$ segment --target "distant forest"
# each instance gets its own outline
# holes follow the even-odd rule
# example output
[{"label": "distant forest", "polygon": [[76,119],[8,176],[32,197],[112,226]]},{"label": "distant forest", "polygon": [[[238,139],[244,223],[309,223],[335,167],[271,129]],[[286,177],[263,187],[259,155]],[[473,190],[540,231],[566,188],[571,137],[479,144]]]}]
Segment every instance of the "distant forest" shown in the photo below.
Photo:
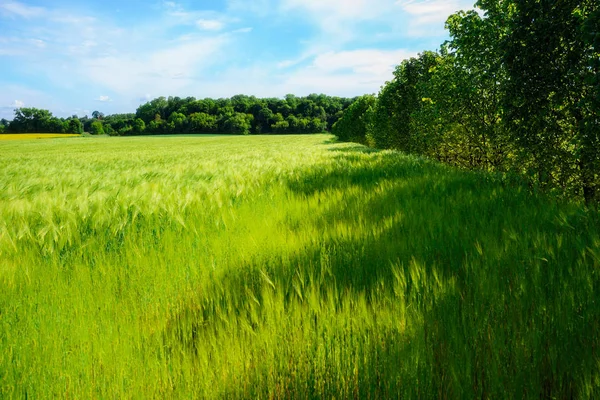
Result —
[{"label": "distant forest", "polygon": [[33,108],[16,108],[14,118],[11,122],[4,119],[0,121],[0,132],[17,133],[77,133],[106,134],[116,136],[151,134],[200,133],[256,134],[313,133],[320,133],[330,130],[334,123],[340,119],[344,112],[356,99],[313,94],[306,97],[298,97],[290,94],[282,98],[258,98],[253,96],[237,95],[229,99],[204,99],[172,97],[160,97],[140,106],[134,114],[123,114],[105,115],[101,112],[95,110],[91,116],[63,118],[54,117],[50,111]]}]

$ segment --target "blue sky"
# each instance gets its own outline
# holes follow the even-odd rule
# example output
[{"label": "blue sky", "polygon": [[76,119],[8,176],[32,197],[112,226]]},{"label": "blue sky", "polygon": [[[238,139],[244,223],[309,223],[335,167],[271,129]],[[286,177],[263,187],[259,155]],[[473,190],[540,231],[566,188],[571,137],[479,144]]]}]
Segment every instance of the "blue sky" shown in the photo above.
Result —
[{"label": "blue sky", "polygon": [[314,93],[348,96],[377,92],[383,83],[391,78],[394,66],[423,50],[435,50],[446,38],[444,23],[448,15],[458,10],[470,8],[475,0],[209,0],[202,1],[124,0],[94,0],[12,1],[0,0],[0,117],[12,117],[14,107],[29,106],[50,109],[57,116],[86,115],[97,109],[105,113],[134,112],[139,104],[159,96],[229,97],[239,93],[264,97],[281,97],[288,93],[303,95]]}]

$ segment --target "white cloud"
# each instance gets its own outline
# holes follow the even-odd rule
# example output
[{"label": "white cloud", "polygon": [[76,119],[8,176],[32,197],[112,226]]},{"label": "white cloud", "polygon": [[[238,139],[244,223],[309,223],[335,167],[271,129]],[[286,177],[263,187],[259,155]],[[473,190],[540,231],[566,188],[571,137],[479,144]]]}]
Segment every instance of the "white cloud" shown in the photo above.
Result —
[{"label": "white cloud", "polygon": [[444,22],[449,15],[461,9],[472,9],[474,0],[356,0],[281,0],[281,10],[303,10],[309,13],[317,23],[322,24],[326,21],[338,21],[342,20],[353,21],[368,20],[375,17],[389,17],[396,18],[401,17],[398,6],[412,17],[417,18],[417,24]]},{"label": "white cloud", "polygon": [[200,29],[210,31],[217,31],[221,30],[224,26],[224,22],[217,20],[203,19],[199,19],[196,23],[196,24]]},{"label": "white cloud", "polygon": [[12,2],[8,2],[0,3],[0,12],[7,15],[14,17],[31,18],[43,16],[47,13],[47,10],[41,7],[37,7],[29,6],[25,4],[18,2]]},{"label": "white cloud", "polygon": [[260,17],[265,17],[276,12],[278,5],[275,3],[279,0],[228,0],[227,2],[228,12],[238,13],[244,15],[252,15]]},{"label": "white cloud", "polygon": [[91,114],[91,111],[87,109],[75,108],[71,110],[70,115],[76,115],[80,117],[82,117]]},{"label": "white cloud", "polygon": [[27,106],[55,110],[53,107],[62,107],[62,101],[39,90],[30,88],[26,86],[14,84],[13,82],[2,81],[0,77],[0,86],[2,89],[0,92],[0,118],[12,119],[14,116],[14,109]]},{"label": "white cloud", "polygon": [[311,93],[326,93],[330,95],[347,96],[351,97],[367,93],[374,93],[378,92],[382,84],[392,78],[394,68],[405,59],[416,55],[416,52],[404,50],[390,50],[363,49],[353,51],[329,52],[310,58],[308,65],[284,70],[278,68],[277,63],[268,65],[263,63],[259,63],[243,68],[231,68],[222,72],[217,79],[211,82],[207,81],[197,83],[198,91],[204,96],[222,97],[242,93],[252,94],[261,97],[281,97],[288,93],[293,93],[299,95],[307,95]]},{"label": "white cloud", "polygon": [[79,25],[90,24],[96,22],[97,20],[96,18],[87,16],[63,15],[59,13],[53,13],[51,17],[52,21],[59,23],[75,25]]},{"label": "white cloud", "polygon": [[0,3],[0,14],[13,18],[16,17],[20,17],[26,19],[42,19],[58,23],[69,24],[83,24],[90,23],[96,20],[94,17],[86,16],[77,16],[60,11],[36,6],[32,6],[16,1],[10,1],[8,2]]},{"label": "white cloud", "polygon": [[179,42],[143,55],[120,52],[115,55],[109,55],[101,57],[92,57],[84,59],[78,67],[79,74],[84,76],[96,83],[124,96],[130,96],[135,93],[142,93],[149,88],[158,93],[174,94],[190,85],[196,76],[206,67],[216,62],[219,58],[218,54],[228,42],[228,36],[221,36],[210,38],[197,38],[193,40]]},{"label": "white cloud", "polygon": [[147,93],[147,94],[144,95],[139,97],[138,100],[139,103],[145,103],[153,99],[153,97],[152,95]]},{"label": "white cloud", "polygon": [[253,31],[253,28],[251,27],[247,27],[243,28],[237,29],[231,32],[235,34],[241,33],[239,34],[249,33]]},{"label": "white cloud", "polygon": [[438,35],[442,33],[444,28],[445,22],[450,15],[460,10],[466,10],[473,9],[474,0],[400,0],[397,2],[401,9],[410,16],[408,33],[412,36],[425,36]]},{"label": "white cloud", "polygon": [[358,17],[362,17],[364,12],[378,1],[360,0],[283,0],[283,8],[304,8],[312,13],[325,15],[327,13],[332,14],[338,17],[348,17],[353,18]]},{"label": "white cloud", "polygon": [[301,12],[314,24],[320,28],[325,35],[323,36],[329,40],[338,41],[348,41],[358,34],[363,34],[356,31],[354,28],[360,22],[378,20],[382,22],[379,17],[389,15],[391,10],[395,7],[393,2],[389,0],[282,0],[281,7],[281,11],[295,14]]},{"label": "white cloud", "polygon": [[394,68],[405,59],[416,56],[415,52],[404,50],[391,50],[362,49],[352,51],[330,52],[317,56],[309,66],[290,73],[284,83],[299,92],[322,92],[347,96],[352,96],[364,93],[376,93],[384,82],[391,79]]},{"label": "white cloud", "polygon": [[[207,67],[224,60],[227,53],[221,51],[233,41],[232,33],[213,33],[225,24],[215,12],[195,12],[189,13],[196,19],[188,21],[192,24],[198,21],[198,16],[209,15],[198,24],[206,29],[206,34],[193,29],[178,39],[168,39],[172,27],[180,23],[166,16],[159,22],[122,27],[107,19],[99,20],[82,15],[52,9],[44,11],[48,17],[28,26],[28,35],[35,35],[36,39],[0,37],[0,56],[17,56],[23,72],[44,76],[52,83],[63,90],[75,90],[85,83],[90,90],[111,91],[118,95],[114,100],[107,96],[101,96],[93,100],[105,103],[109,108],[130,107],[130,101],[135,103],[140,96],[150,90],[155,93],[174,95],[183,90],[190,90]],[[165,3],[172,11],[183,10],[175,2]],[[66,22],[54,25],[54,18],[59,16]],[[41,102],[34,101],[30,104],[42,106]],[[86,96],[82,94],[83,102]]]},{"label": "white cloud", "polygon": [[162,22],[175,26],[184,25],[194,25],[202,30],[209,31],[217,31],[221,30],[229,23],[236,22],[237,20],[226,14],[214,11],[206,10],[189,10],[177,3],[168,1],[163,3],[166,13],[167,20]]},{"label": "white cloud", "polygon": [[[221,12],[186,8],[176,1],[163,1],[154,19],[128,25],[99,12],[92,17],[64,9],[32,7],[13,1],[0,0],[0,26],[15,19],[19,29],[3,31],[0,35],[0,57],[11,57],[24,75],[46,77],[46,82],[61,92],[37,97],[15,90],[0,94],[0,105],[8,104],[17,98],[36,107],[73,110],[73,106],[54,105],[58,96],[86,108],[94,108],[94,100],[102,102],[103,112],[130,112],[131,108],[158,96],[220,97],[243,93],[265,96],[282,96],[288,93],[306,94],[316,92],[347,96],[377,92],[385,81],[391,79],[393,69],[404,59],[424,50],[423,41],[412,51],[410,35],[439,33],[448,15],[461,8],[469,8],[464,0],[227,0],[227,10]],[[290,35],[284,54],[280,57],[270,38],[251,42],[244,34],[252,31],[251,25],[261,28],[253,35],[260,39],[267,29],[272,29],[271,35]],[[382,50],[400,42],[408,50]],[[433,47],[444,39],[432,38]],[[83,85],[88,89],[88,93],[80,93]],[[105,95],[95,98],[98,93],[109,93]]]},{"label": "white cloud", "polygon": [[35,38],[21,37],[0,37],[0,56],[4,55],[7,56],[17,56],[26,55],[38,51],[47,47],[47,43],[43,40]]},{"label": "white cloud", "polygon": [[336,52],[330,52],[316,57],[313,66],[327,72],[333,72],[341,70],[352,70],[359,73],[364,73],[376,75],[383,75],[393,70],[395,66],[405,59],[413,56],[416,54],[404,50],[388,51],[372,49],[365,49],[361,50]]}]

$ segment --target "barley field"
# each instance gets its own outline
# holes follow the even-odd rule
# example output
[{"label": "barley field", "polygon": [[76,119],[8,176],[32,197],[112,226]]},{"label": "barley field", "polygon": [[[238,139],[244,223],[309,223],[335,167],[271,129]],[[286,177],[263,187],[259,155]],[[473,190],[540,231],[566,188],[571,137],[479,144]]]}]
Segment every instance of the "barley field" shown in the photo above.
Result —
[{"label": "barley field", "polygon": [[0,142],[0,398],[150,399],[177,398],[355,398],[359,399],[412,398],[592,398],[600,396],[600,219],[597,211],[532,194],[516,179],[466,172],[391,151],[373,151],[359,145],[335,143],[330,135],[256,136],[95,138]]},{"label": "barley field", "polygon": [[63,134],[33,133],[23,133],[19,134],[0,134],[0,141],[19,140],[44,139],[51,139],[73,137],[79,137],[82,135],[76,134]]}]

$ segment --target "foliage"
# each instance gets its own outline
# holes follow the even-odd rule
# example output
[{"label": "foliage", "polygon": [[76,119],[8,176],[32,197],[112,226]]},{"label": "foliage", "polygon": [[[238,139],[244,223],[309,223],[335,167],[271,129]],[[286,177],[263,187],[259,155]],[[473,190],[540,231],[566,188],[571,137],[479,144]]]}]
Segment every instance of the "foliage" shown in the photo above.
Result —
[{"label": "foliage", "polygon": [[98,120],[97,120],[93,122],[92,123],[90,127],[90,133],[93,135],[102,135],[105,133],[104,130],[102,122]]},{"label": "foliage", "polygon": [[84,132],[83,129],[83,125],[79,119],[75,116],[66,121],[65,126],[65,133],[81,134]]},{"label": "foliage", "polygon": [[97,111],[93,111],[92,114],[92,118],[95,119],[101,120],[106,116],[101,112]]},{"label": "foliage", "polygon": [[217,117],[204,112],[195,112],[189,116],[190,130],[191,132],[200,133],[215,133],[217,130]]},{"label": "foliage", "polygon": [[7,128],[1,128],[13,133],[64,132],[75,132],[78,128],[72,120],[77,119],[81,122],[83,131],[88,132],[96,131],[100,125],[91,126],[96,122],[101,122],[104,132],[110,135],[120,135],[208,133],[250,134],[287,133],[322,133],[330,129],[353,100],[322,95],[311,95],[304,97],[289,95],[284,99],[275,98],[259,99],[253,96],[237,95],[229,99],[203,99],[171,97],[159,97],[140,106],[135,113],[106,115],[99,111],[93,111],[91,119],[87,116],[81,118],[73,117],[66,120],[53,117],[49,111],[32,108],[15,109],[15,119],[10,123],[6,122]]},{"label": "foliage", "polygon": [[54,117],[48,110],[44,110],[33,108],[24,108],[15,109],[15,114],[14,119],[8,124],[7,132],[14,133],[65,133],[65,127],[64,120]]},{"label": "foliage", "polygon": [[278,121],[271,125],[272,131],[274,133],[285,133],[289,132],[290,128],[290,124],[288,121],[282,120]]},{"label": "foliage", "polygon": [[271,98],[260,99],[253,96],[237,95],[229,99],[197,99],[190,97],[184,99],[177,97],[162,97],[152,100],[138,108],[136,116],[144,121],[152,133],[221,133],[244,134],[254,133],[258,134],[279,133],[322,133],[329,129],[342,116],[342,111],[352,103],[352,99],[346,99],[321,95],[312,95],[305,97],[288,96],[284,99]]},{"label": "foliage", "polygon": [[416,134],[410,117],[426,106],[427,98],[424,94],[422,86],[429,81],[432,71],[438,61],[437,54],[430,52],[425,52],[417,58],[412,58],[403,62],[394,70],[394,80],[385,86],[379,96],[380,102],[372,107],[371,128],[368,133],[371,141],[378,147],[393,148],[412,153],[418,153],[426,151],[427,143],[424,138]]},{"label": "foliage", "polygon": [[[437,53],[427,52],[404,62],[396,69],[393,80],[383,87],[370,111],[365,110],[364,118],[370,121],[367,136],[375,147],[398,149],[408,153],[428,156],[464,168],[514,173],[527,177],[532,187],[548,190],[569,198],[582,198],[589,203],[599,200],[600,170],[600,89],[600,41],[597,36],[600,26],[600,3],[592,0],[565,0],[559,4],[537,0],[481,0],[476,3],[481,12],[459,12],[449,17],[446,24],[451,37]],[[350,137],[351,124],[337,135],[342,138]],[[364,138],[353,139],[363,144]],[[363,117],[352,116],[356,121]]]},{"label": "foliage", "polygon": [[223,127],[222,129],[223,133],[227,133],[247,135],[250,133],[253,118],[251,114],[246,114],[239,112],[234,112],[234,113],[222,115],[220,119],[222,122],[219,124]]},{"label": "foliage", "polygon": [[368,120],[367,116],[370,109],[372,108],[376,101],[375,97],[371,95],[366,95],[359,98],[347,109],[342,118],[335,123],[331,132],[341,140],[356,142],[366,144],[366,140]]},{"label": "foliage", "polygon": [[50,111],[36,108],[23,108],[15,109],[15,117],[11,122],[4,119],[0,120],[0,132],[17,133],[56,133],[79,134],[83,133],[83,125],[81,121],[76,115],[66,119],[54,117]]},{"label": "foliage", "polygon": [[0,398],[492,398],[599,398],[600,305],[596,291],[600,283],[600,215],[582,206],[532,195],[521,182],[490,174],[467,172],[392,151],[374,151],[359,145],[331,143],[331,135],[300,136],[140,138],[0,142]]},{"label": "foliage", "polygon": [[134,122],[132,131],[136,134],[142,134],[145,132],[146,128],[146,126],[143,120],[139,118],[137,118]]},{"label": "foliage", "polygon": [[176,112],[172,112],[168,119],[167,126],[167,132],[176,132],[183,133],[187,132],[188,123],[188,119],[184,114]]}]

